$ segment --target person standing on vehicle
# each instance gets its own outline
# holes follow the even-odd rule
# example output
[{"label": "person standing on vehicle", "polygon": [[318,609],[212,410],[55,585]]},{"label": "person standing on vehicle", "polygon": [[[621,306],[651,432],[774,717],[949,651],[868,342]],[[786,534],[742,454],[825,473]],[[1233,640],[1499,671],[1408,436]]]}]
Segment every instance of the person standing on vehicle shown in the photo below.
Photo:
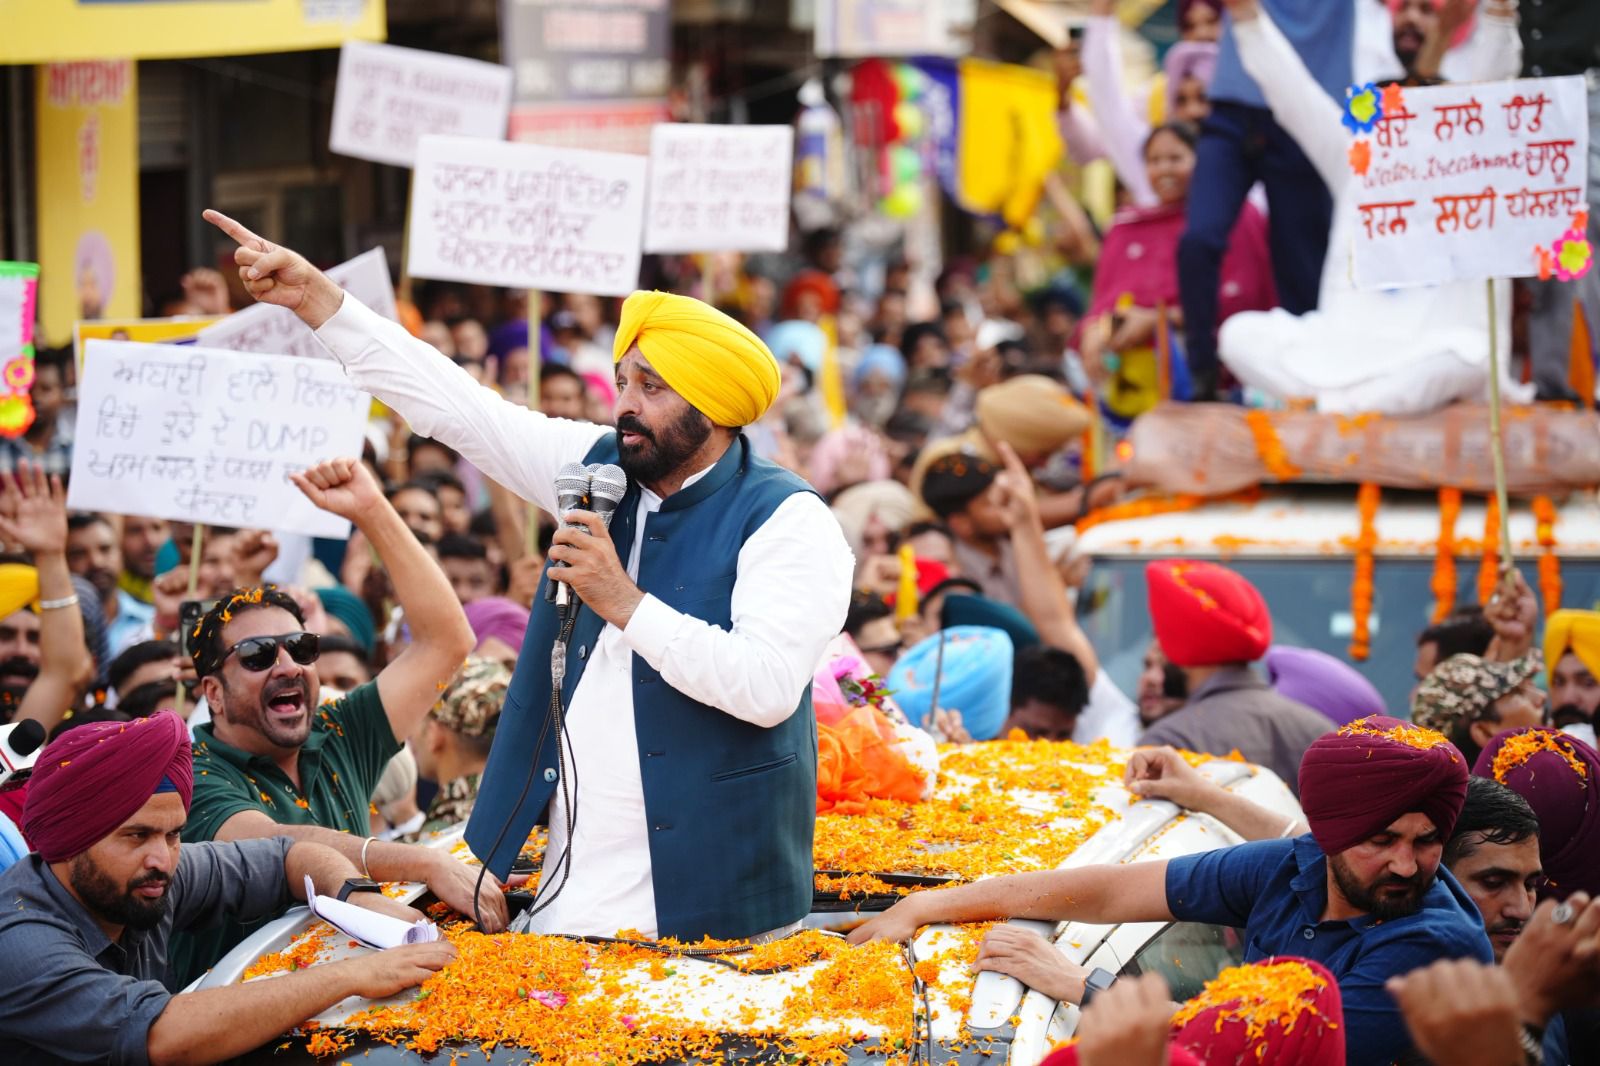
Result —
[{"label": "person standing on vehicle", "polygon": [[1253,585],[1231,570],[1210,563],[1176,560],[1150,563],[1146,568],[1149,612],[1164,658],[1184,671],[1189,700],[1182,708],[1157,720],[1140,738],[1140,746],[1164,745],[1221,756],[1237,750],[1246,760],[1269,768],[1294,789],[1303,752],[1320,736],[1330,731],[1333,725],[1325,715],[1276,693],[1249,665],[1265,655],[1272,641],[1272,623],[1266,603]]},{"label": "person standing on vehicle", "polygon": [[[921,926],[941,922],[971,922],[1012,917],[1105,924],[1184,921],[1229,926],[1243,930],[1246,963],[1292,952],[1321,963],[1337,978],[1343,994],[1350,1066],[1386,1065],[1411,1050],[1394,1002],[1384,984],[1390,979],[1442,958],[1494,959],[1482,921],[1453,876],[1439,870],[1444,846],[1464,804],[1469,770],[1460,754],[1442,735],[1382,716],[1361,720],[1317,740],[1307,751],[1299,774],[1309,835],[1267,840],[1171,859],[1008,875],[957,888],[915,893],[851,933],[852,942],[910,939]],[[985,953],[977,965],[1029,982],[1029,961]]]},{"label": "person standing on vehicle", "polygon": [[[554,481],[568,462],[619,464],[630,482],[608,527],[598,514],[576,510],[556,535],[546,579],[564,582],[582,603],[570,626],[563,680],[553,687],[551,653],[564,613],[541,603],[533,615],[465,839],[490,872],[505,878],[540,816],[548,810],[551,832],[534,931],[610,935],[625,927],[656,937],[737,939],[789,930],[809,912],[813,891],[817,740],[810,688],[816,665],[846,618],[855,563],[841,529],[824,502],[803,480],[755,454],[745,431],[777,401],[782,375],[770,349],[747,328],[701,301],[662,292],[635,292],[624,302],[613,348],[617,385],[616,428],[556,419],[504,400],[397,324],[367,309],[299,255],[264,240],[216,211],[205,216],[239,242],[235,257],[247,289],[258,299],[294,310],[339,360],[354,383],[398,411],[417,433],[446,442],[489,477],[550,513],[560,512]],[[554,714],[553,702],[562,703],[563,728],[540,732]],[[570,753],[557,770],[558,744]]]},{"label": "person standing on vehicle", "polygon": [[[5,996],[0,997],[0,1042],[9,1060],[37,1066],[71,1063],[217,1063],[267,1043],[349,995],[380,998],[418,985],[455,958],[455,948],[444,942],[409,945],[249,983],[172,995],[166,946],[172,933],[229,918],[267,917],[303,897],[308,876],[320,894],[337,895],[361,874],[355,865],[330,847],[278,837],[219,843],[179,844],[195,781],[187,727],[167,710],[139,720],[83,724],[48,744],[36,762],[23,821],[36,850],[0,876],[0,954],[10,962]],[[350,892],[348,902],[413,923],[421,915],[377,892]]]}]

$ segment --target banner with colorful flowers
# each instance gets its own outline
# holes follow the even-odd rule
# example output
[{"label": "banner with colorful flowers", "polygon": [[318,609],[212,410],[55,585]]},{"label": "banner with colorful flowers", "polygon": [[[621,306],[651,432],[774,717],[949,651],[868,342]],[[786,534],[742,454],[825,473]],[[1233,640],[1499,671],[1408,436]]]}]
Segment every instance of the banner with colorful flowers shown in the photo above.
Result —
[{"label": "banner with colorful flowers", "polygon": [[33,424],[34,416],[30,393],[34,377],[34,333],[37,314],[39,267],[36,263],[0,261],[0,379],[0,436],[15,438],[21,435]]}]

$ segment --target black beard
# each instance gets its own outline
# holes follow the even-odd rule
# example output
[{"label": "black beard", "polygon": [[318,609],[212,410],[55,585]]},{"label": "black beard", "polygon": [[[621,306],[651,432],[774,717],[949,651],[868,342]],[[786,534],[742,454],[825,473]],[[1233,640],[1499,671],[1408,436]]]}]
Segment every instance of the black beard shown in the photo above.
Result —
[{"label": "black beard", "polygon": [[[1338,856],[1329,856],[1328,861],[1338,888],[1348,903],[1382,921],[1394,920],[1412,915],[1420,911],[1424,895],[1433,880],[1419,872],[1411,878],[1385,876],[1370,886],[1361,884]],[[1377,890],[1393,886],[1405,886],[1412,889],[1409,895],[1398,900],[1379,895]]]},{"label": "black beard", "polygon": [[69,870],[69,879],[76,894],[91,911],[107,922],[139,931],[155,929],[167,912],[168,894],[163,894],[158,900],[146,901],[133,895],[134,890],[145,885],[170,882],[170,876],[155,870],[139,877],[122,889],[107,875],[90,861],[85,853],[74,859]]},{"label": "black beard", "polygon": [[102,603],[108,603],[115,598],[118,587],[118,575],[102,568],[94,568],[82,575],[95,589],[99,595]]},{"label": "black beard", "polygon": [[1592,716],[1581,708],[1574,704],[1564,704],[1553,709],[1550,714],[1552,725],[1559,730],[1569,726],[1591,724],[1593,720]]},{"label": "black beard", "polygon": [[[704,445],[713,429],[710,419],[690,406],[670,425],[664,428],[659,436],[634,417],[626,415],[619,418],[616,426],[619,464],[632,482],[647,486],[656,483],[675,471]],[[629,448],[621,442],[624,430],[644,437],[647,443]]]}]

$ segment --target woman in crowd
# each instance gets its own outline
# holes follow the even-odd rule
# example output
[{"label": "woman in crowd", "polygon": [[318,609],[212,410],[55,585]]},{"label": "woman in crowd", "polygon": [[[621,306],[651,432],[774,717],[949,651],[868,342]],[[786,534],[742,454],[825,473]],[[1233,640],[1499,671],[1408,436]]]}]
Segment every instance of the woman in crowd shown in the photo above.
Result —
[{"label": "woman in crowd", "polygon": [[[1090,378],[1102,383],[1108,408],[1117,416],[1129,419],[1158,403],[1162,390],[1154,350],[1162,344],[1160,324],[1165,317],[1168,346],[1176,336],[1179,317],[1176,253],[1185,225],[1185,209],[1195,164],[1198,130],[1188,123],[1174,122],[1155,128],[1144,145],[1147,178],[1158,202],[1154,207],[1130,209],[1119,214],[1106,236],[1080,346]],[[1276,305],[1265,219],[1247,202],[1234,229],[1221,277],[1222,319],[1239,311],[1268,309]],[[1167,361],[1174,371],[1168,394],[1180,400],[1188,395],[1182,360],[1169,357]]]}]

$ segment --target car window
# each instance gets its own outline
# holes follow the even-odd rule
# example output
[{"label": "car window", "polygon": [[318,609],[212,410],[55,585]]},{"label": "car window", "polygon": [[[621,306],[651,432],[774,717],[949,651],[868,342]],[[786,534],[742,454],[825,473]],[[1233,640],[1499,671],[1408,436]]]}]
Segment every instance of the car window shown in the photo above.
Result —
[{"label": "car window", "polygon": [[1229,927],[1180,922],[1168,926],[1142,949],[1120,972],[1125,975],[1159,973],[1167,980],[1174,1000],[1182,1002],[1200,994],[1204,984],[1227,967],[1243,962],[1244,944],[1239,931]]}]

